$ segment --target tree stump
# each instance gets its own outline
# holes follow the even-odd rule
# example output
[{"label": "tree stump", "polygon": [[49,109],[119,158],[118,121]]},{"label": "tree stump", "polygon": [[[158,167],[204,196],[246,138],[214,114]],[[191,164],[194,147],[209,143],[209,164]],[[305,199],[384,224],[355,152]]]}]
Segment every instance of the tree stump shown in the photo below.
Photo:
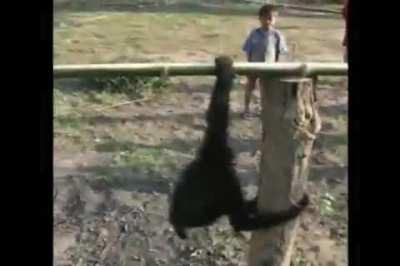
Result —
[{"label": "tree stump", "polygon": [[[309,78],[265,78],[260,82],[262,111],[261,115],[263,132],[262,140],[259,187],[258,192],[258,207],[260,211],[277,211],[288,208],[292,203],[298,201],[305,191],[308,173],[308,164],[314,140],[321,127],[321,121],[317,110],[313,80]],[[249,266],[289,266],[297,227],[297,219],[281,226],[275,227],[267,231],[263,230],[254,231],[250,242],[249,259]]]}]

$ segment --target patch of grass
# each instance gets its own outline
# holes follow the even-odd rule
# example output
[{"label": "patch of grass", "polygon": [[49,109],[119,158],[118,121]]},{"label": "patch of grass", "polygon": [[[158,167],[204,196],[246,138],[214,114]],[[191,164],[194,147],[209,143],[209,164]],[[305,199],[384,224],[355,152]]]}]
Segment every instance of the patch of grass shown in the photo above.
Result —
[{"label": "patch of grass", "polygon": [[339,233],[345,237],[346,233],[347,211],[347,203],[344,198],[340,195],[335,192],[338,192],[331,188],[332,192],[327,192],[321,195],[320,196],[319,205],[319,209],[322,221],[329,224],[334,228],[339,227],[332,233],[337,235]]},{"label": "patch of grass", "polygon": [[56,134],[63,135],[67,137],[80,137],[82,133],[82,121],[84,114],[80,112],[83,108],[85,100],[79,97],[82,93],[74,93],[70,96],[61,92],[60,90],[54,88],[54,119],[53,117],[54,125],[54,130]]},{"label": "patch of grass", "polygon": [[112,164],[105,167],[94,167],[89,170],[97,176],[97,177],[105,181],[109,185],[113,187],[118,187],[125,188],[128,186],[134,186],[135,181],[142,185],[149,182],[167,182],[161,178],[162,176],[171,174],[171,169],[174,169],[176,163],[169,159],[161,148],[142,148],[134,145],[124,146],[125,150],[114,153]]},{"label": "patch of grass", "polygon": [[129,141],[120,141],[111,137],[106,140],[103,140],[102,143],[96,145],[96,152],[114,152],[115,154],[113,161],[113,166],[120,167],[127,167],[138,170],[158,172],[167,172],[174,171],[179,167],[177,167],[182,161],[182,155],[178,152],[164,148],[160,146],[148,147]]},{"label": "patch of grass", "polygon": [[347,165],[348,156],[347,149],[347,145],[331,146],[328,144],[326,144],[326,157],[331,161],[343,166]]},{"label": "patch of grass", "polygon": [[[132,77],[120,76],[113,78],[89,78],[85,79],[85,83],[90,87],[91,87],[97,92],[106,92],[106,95],[117,94],[123,94],[127,95],[131,99],[138,99],[144,97],[144,93],[149,92],[157,94],[161,93],[165,89],[171,84],[168,81],[168,80],[156,77]],[[97,97],[93,93],[89,95],[93,98]]]},{"label": "patch of grass", "polygon": [[126,177],[122,176],[117,173],[114,172],[114,169],[110,168],[98,167],[96,167],[91,169],[90,168],[91,172],[95,173],[95,178],[91,180],[91,182],[96,183],[100,182],[106,185],[111,188],[114,187],[118,187],[123,186],[126,181]]},{"label": "patch of grass", "polygon": [[80,128],[80,121],[79,117],[73,115],[69,115],[67,116],[59,116],[55,117],[55,128],[62,128],[65,130],[76,130]]},{"label": "patch of grass", "polygon": [[73,39],[71,38],[75,35],[73,35],[73,31],[72,33],[69,29],[63,28],[65,29],[60,29],[55,31],[55,35],[56,33],[60,39],[61,38],[65,40]]},{"label": "patch of grass", "polygon": [[334,132],[340,135],[347,136],[348,121],[347,114],[339,114],[341,115],[329,116],[323,116],[322,118],[324,123],[328,123],[332,129],[330,131]]},{"label": "patch of grass", "polygon": [[170,82],[164,79],[158,78],[119,77],[115,78],[88,78],[83,81],[79,88],[54,88],[53,92],[54,106],[54,113],[55,129],[66,129],[64,128],[80,129],[85,122],[90,121],[90,117],[94,115],[98,115],[93,108],[101,107],[107,105],[111,105],[130,100],[143,98],[147,94],[160,94],[168,90],[170,86]]},{"label": "patch of grass", "polygon": [[[84,88],[75,89],[73,88],[66,88],[64,89],[54,88],[53,92],[54,106],[54,117],[56,118],[66,116],[70,116],[74,118],[78,117],[93,111],[87,108],[89,103],[94,102],[103,102],[98,98],[104,98],[97,94]],[[118,101],[117,97],[114,97],[114,100]]]},{"label": "patch of grass", "polygon": [[103,180],[108,186],[112,187],[120,185],[120,181],[119,179],[114,177],[110,175],[105,175],[100,177],[100,180]]},{"label": "patch of grass", "polygon": [[337,116],[331,116],[323,117],[323,120],[331,124],[333,133],[327,134],[322,134],[318,137],[324,148],[325,149],[327,158],[336,163],[342,165],[347,165],[348,155],[347,149],[348,145],[347,124],[347,115],[339,115]]},{"label": "patch of grass", "polygon": [[121,166],[128,166],[132,168],[132,169],[157,171],[158,172],[163,162],[163,155],[162,151],[158,148],[132,148],[132,147],[128,150],[122,151],[117,154],[114,159],[114,165]]},{"label": "patch of grass", "polygon": [[320,201],[320,207],[319,205],[321,215],[324,216],[331,216],[335,213],[334,206],[336,200],[334,196],[329,193],[326,193],[322,195]]},{"label": "patch of grass", "polygon": [[130,99],[126,94],[115,94],[105,91],[97,92],[86,90],[82,88],[78,89],[59,89],[55,88],[53,93],[54,103],[54,115],[53,119],[54,125],[54,141],[56,145],[67,151],[72,150],[86,151],[94,148],[97,143],[96,140],[103,135],[107,136],[107,132],[98,127],[97,121],[99,113],[95,111],[95,108],[119,103]]},{"label": "patch of grass", "polygon": [[307,266],[308,264],[308,262],[306,258],[301,254],[297,254],[297,256],[295,256],[292,260],[291,265],[294,266]]},{"label": "patch of grass", "polygon": [[121,142],[110,140],[108,141],[104,141],[106,142],[98,144],[95,146],[95,150],[98,152],[108,152],[127,151],[132,151],[130,150],[134,149],[134,144],[131,142]]},{"label": "patch of grass", "polygon": [[323,76],[319,76],[318,79],[318,85],[317,83],[318,88],[334,88],[338,86],[346,77],[337,77]]},{"label": "patch of grass", "polygon": [[144,187],[148,188],[152,186],[158,187],[162,190],[166,189],[168,181],[166,176],[176,176],[180,167],[177,165],[182,162],[182,158],[176,152],[159,147],[143,147],[142,145],[131,142],[119,142],[110,138],[100,145],[105,149],[97,152],[113,152],[112,163],[104,166],[94,166],[85,170],[91,172],[95,177],[100,179],[107,183],[110,187],[126,189],[140,189]]}]

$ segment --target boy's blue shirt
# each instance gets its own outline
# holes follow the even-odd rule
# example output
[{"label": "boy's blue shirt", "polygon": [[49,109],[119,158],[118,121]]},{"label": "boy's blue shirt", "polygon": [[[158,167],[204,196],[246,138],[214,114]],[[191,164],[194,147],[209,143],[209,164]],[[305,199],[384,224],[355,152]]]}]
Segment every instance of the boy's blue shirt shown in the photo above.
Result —
[{"label": "boy's blue shirt", "polygon": [[273,62],[279,61],[279,55],[283,53],[288,53],[286,42],[282,34],[276,29],[271,29],[267,31],[264,30],[260,27],[259,27],[252,30],[245,41],[241,49],[248,54],[250,62]]}]

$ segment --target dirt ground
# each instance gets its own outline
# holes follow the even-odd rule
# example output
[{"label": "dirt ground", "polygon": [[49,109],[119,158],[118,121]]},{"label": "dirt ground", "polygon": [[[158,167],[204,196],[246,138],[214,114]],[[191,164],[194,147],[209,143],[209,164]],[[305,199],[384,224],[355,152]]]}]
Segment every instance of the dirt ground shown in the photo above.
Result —
[{"label": "dirt ground", "polygon": [[[54,129],[54,243],[55,265],[246,265],[246,253],[249,234],[234,234],[225,218],[211,227],[193,230],[189,241],[179,241],[167,222],[168,198],[173,183],[180,171],[193,157],[202,137],[205,124],[204,115],[209,99],[213,77],[171,78],[168,90],[141,101],[115,107],[113,105],[130,100],[124,94],[92,93],[75,80],[55,80],[54,99],[55,106]],[[171,61],[209,61],[220,48],[240,60],[240,41],[254,22],[254,18],[246,18],[203,15],[203,26],[198,15],[194,20],[193,15],[157,17],[150,19],[160,19],[154,39],[139,31],[127,38],[127,32],[153,15],[137,15],[136,19],[128,19],[129,14],[120,13],[72,14],[64,13],[56,18],[55,33],[55,63],[78,63],[127,61],[137,58]],[[342,78],[321,78],[318,87],[319,108],[324,126],[314,146],[308,189],[313,203],[301,219],[292,265],[347,265],[347,91]],[[298,43],[298,59],[314,61],[340,61],[340,47],[341,21],[330,19],[315,24],[315,19],[304,19],[288,17],[280,20],[289,40]],[[238,81],[232,93],[230,139],[238,160],[238,173],[249,197],[255,195],[259,158],[253,154],[260,137],[261,124],[257,115],[246,121],[238,117],[243,107],[243,90]],[[214,41],[212,36],[202,36],[223,19],[227,19],[240,32],[239,36],[226,35],[229,40],[217,49],[219,40]],[[181,23],[182,31],[176,31],[175,41],[187,48],[178,49],[164,26],[165,20]],[[254,112],[258,112],[258,94],[253,103]],[[137,43],[136,51],[131,44],[141,38]],[[299,29],[299,24],[308,30]],[[190,25],[194,21],[200,25]]]}]

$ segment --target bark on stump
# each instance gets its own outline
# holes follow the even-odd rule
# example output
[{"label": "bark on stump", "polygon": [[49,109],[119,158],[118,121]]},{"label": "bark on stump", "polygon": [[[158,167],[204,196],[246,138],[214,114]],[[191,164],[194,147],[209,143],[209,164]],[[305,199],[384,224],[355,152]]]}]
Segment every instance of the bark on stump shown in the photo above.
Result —
[{"label": "bark on stump", "polygon": [[[258,195],[258,208],[262,211],[277,211],[288,208],[292,202],[298,201],[304,193],[308,174],[308,163],[311,153],[314,140],[321,127],[321,121],[316,106],[315,92],[313,86],[313,80],[309,78],[266,78],[260,82],[262,111],[261,117],[263,130],[260,169],[260,175]],[[249,266],[289,266],[298,223],[297,219],[281,226],[275,227],[268,231],[262,230],[254,231],[250,242],[249,259]]]}]

